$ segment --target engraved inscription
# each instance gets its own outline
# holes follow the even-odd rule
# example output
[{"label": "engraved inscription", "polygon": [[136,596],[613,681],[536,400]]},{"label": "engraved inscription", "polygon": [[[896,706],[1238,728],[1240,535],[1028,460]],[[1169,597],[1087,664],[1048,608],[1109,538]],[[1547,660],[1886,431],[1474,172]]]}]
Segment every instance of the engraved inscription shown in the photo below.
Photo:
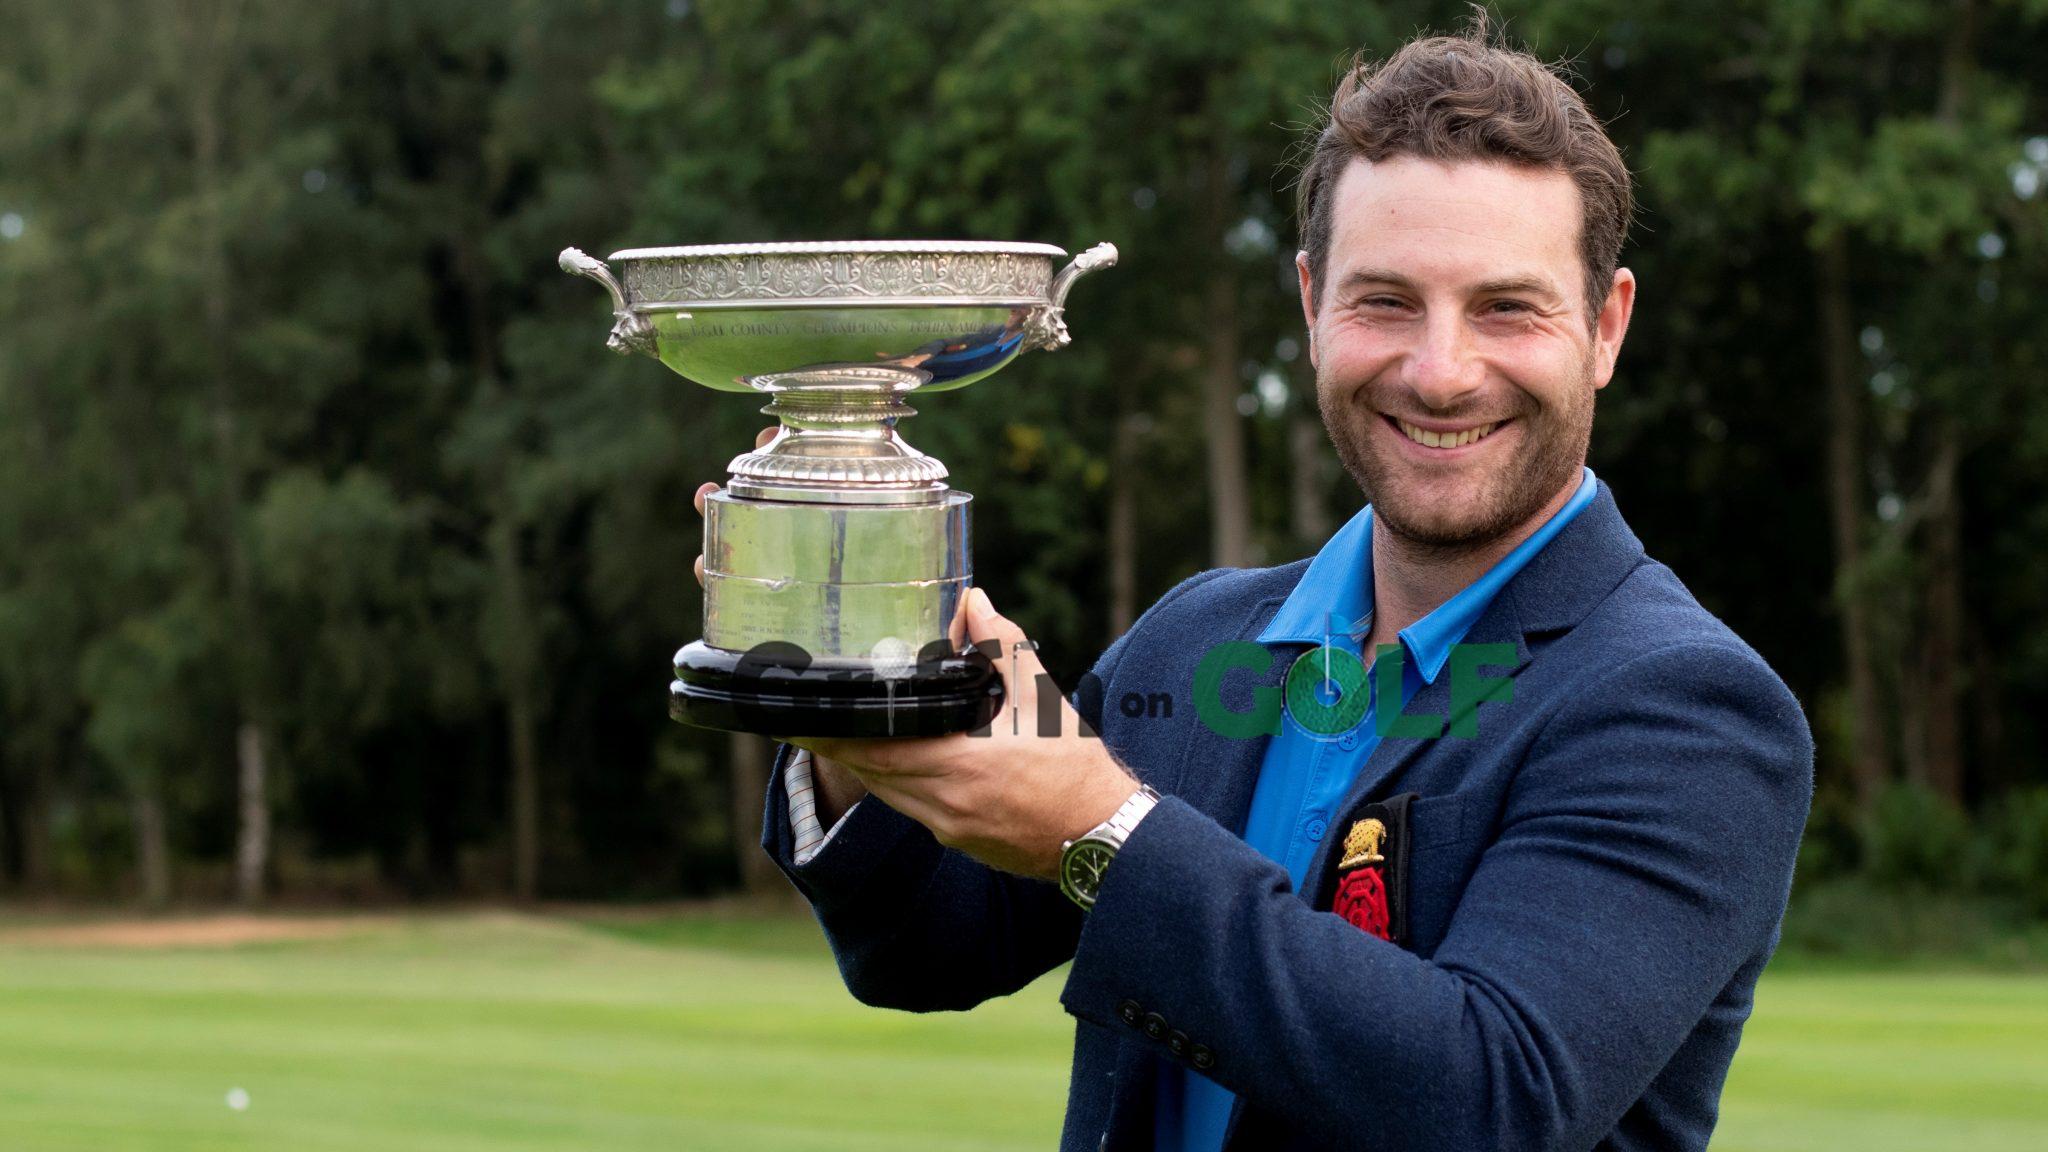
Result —
[{"label": "engraved inscription", "polygon": [[942,318],[923,323],[847,320],[789,322],[783,321],[724,322],[715,320],[698,320],[687,332],[698,339],[733,336],[780,336],[901,335],[942,339],[956,336],[959,325],[945,323]]},{"label": "engraved inscription", "polygon": [[623,264],[628,299],[635,303],[668,303],[760,299],[788,299],[974,297],[1004,300],[1046,297],[1052,280],[1051,257],[1005,253],[846,253],[838,254],[778,254],[713,257],[634,259]]}]

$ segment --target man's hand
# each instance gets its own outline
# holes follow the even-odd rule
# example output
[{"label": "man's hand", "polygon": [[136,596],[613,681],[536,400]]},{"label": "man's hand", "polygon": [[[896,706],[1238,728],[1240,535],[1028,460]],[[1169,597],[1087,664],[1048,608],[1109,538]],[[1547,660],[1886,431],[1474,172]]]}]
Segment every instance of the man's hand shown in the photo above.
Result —
[{"label": "man's hand", "polygon": [[1048,880],[1057,874],[1062,845],[1108,819],[1136,789],[1138,783],[1113,759],[1098,737],[1081,735],[1081,719],[1062,696],[1059,733],[1039,735],[1038,698],[1043,667],[1021,629],[995,612],[984,592],[975,588],[965,604],[969,641],[999,643],[1008,696],[988,735],[876,740],[801,738],[791,742],[846,767],[874,796],[927,827],[940,842],[959,849],[996,868]]}]

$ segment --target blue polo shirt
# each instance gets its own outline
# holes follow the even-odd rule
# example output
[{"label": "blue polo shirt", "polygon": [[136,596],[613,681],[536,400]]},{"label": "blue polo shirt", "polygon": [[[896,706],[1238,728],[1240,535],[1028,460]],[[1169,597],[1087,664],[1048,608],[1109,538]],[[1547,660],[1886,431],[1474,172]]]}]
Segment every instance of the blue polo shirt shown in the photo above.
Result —
[{"label": "blue polo shirt", "polygon": [[[1317,734],[1286,714],[1264,757],[1242,836],[1250,846],[1284,866],[1297,889],[1343,798],[1380,741],[1376,719],[1378,700],[1371,700],[1358,724],[1338,735]],[[1303,577],[1257,640],[1271,646],[1341,647],[1364,662],[1361,647],[1372,626],[1373,592],[1371,551],[1372,510],[1369,505],[1344,525],[1315,556]],[[1440,674],[1453,650],[1509,580],[1595,498],[1597,487],[1593,472],[1587,467],[1572,498],[1535,532],[1471,584],[1397,635],[1404,650],[1401,706]],[[1234,1094],[1197,1073],[1169,1063],[1161,1070],[1155,1139],[1157,1152],[1220,1152],[1235,1100]]]}]

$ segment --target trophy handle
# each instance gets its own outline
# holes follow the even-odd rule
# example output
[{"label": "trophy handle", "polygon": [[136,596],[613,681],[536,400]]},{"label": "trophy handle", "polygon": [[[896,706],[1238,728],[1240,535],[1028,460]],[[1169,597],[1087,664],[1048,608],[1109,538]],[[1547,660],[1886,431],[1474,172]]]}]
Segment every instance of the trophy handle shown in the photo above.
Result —
[{"label": "trophy handle", "polygon": [[656,332],[648,321],[629,307],[623,288],[605,263],[589,256],[577,248],[572,247],[563,249],[558,258],[559,266],[566,272],[596,281],[606,289],[613,301],[615,322],[607,341],[607,347],[622,355],[641,353],[658,358]]},{"label": "trophy handle", "polygon": [[1079,254],[1052,279],[1047,302],[1034,307],[1025,324],[1024,351],[1039,349],[1056,352],[1072,342],[1063,320],[1064,302],[1074,283],[1081,276],[1092,271],[1113,266],[1118,260],[1118,251],[1113,244],[1105,242],[1096,245]]}]

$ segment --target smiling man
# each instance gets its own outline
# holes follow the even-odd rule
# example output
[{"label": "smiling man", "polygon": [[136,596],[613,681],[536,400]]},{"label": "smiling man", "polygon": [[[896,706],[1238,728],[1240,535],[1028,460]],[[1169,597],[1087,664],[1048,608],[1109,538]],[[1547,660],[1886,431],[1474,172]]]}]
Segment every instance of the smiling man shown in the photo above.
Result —
[{"label": "smiling man", "polygon": [[[1026,649],[1010,686],[1024,722],[978,737],[810,744],[778,760],[765,844],[817,909],[853,994],[873,1004],[921,1010],[972,1007],[1072,960],[1061,1002],[1078,1020],[1063,1149],[1699,1149],[1706,1145],[1755,982],[1775,944],[1811,790],[1811,739],[1797,703],[1761,659],[1642,550],[1607,488],[1585,466],[1597,392],[1611,381],[1637,292],[1618,258],[1630,215],[1630,179],[1617,151],[1570,87],[1535,59],[1493,43],[1483,25],[1461,37],[1422,38],[1342,83],[1300,181],[1300,287],[1322,415],[1343,462],[1371,502],[1310,560],[1273,569],[1206,571],[1173,589],[1103,656],[1057,737],[1037,732],[1036,662]],[[971,635],[1013,647],[1025,639],[977,593],[969,608]],[[1177,706],[1129,713],[1115,703],[1164,695]]]}]

